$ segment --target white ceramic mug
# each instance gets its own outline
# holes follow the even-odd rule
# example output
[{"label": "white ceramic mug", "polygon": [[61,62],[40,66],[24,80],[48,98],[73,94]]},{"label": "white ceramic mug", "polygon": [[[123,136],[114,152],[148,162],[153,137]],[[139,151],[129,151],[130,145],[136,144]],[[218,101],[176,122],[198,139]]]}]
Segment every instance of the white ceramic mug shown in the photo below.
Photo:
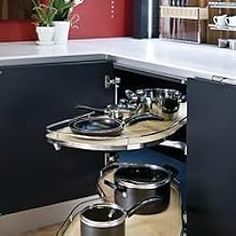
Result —
[{"label": "white ceramic mug", "polygon": [[236,16],[232,16],[230,17],[226,17],[225,20],[226,25],[230,27],[236,27]]},{"label": "white ceramic mug", "polygon": [[226,26],[226,21],[227,15],[222,15],[218,16],[214,16],[213,19],[214,24],[218,26],[222,26],[222,27]]},{"label": "white ceramic mug", "polygon": [[231,39],[227,41],[229,41],[229,48],[233,50],[236,50],[236,40],[235,39]]}]

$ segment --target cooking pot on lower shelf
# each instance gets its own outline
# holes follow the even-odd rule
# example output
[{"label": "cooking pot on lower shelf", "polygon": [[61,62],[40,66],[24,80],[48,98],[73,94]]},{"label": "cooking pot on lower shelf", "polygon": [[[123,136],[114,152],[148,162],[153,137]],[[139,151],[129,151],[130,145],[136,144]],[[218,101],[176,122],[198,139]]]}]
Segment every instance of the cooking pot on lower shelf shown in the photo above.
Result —
[{"label": "cooking pot on lower shelf", "polygon": [[[163,167],[155,165],[145,164],[113,164],[106,167],[101,171],[101,176],[98,182],[98,187],[102,196],[105,197],[105,194],[99,182],[102,181],[108,186],[114,190],[115,200],[116,204],[120,205],[126,210],[131,208],[136,205],[143,200],[155,197],[159,197],[159,201],[149,205],[144,208],[140,209],[135,213],[140,214],[154,214],[159,213],[167,209],[170,199],[170,185],[171,181],[178,173],[176,169],[170,166],[166,165]],[[116,169],[114,175],[114,183],[106,179],[107,174],[111,169]]]},{"label": "cooking pot on lower shelf", "polygon": [[106,203],[96,204],[87,207],[80,212],[81,236],[125,236],[126,234],[125,232],[126,218],[131,216],[136,213],[137,210],[140,209],[160,200],[159,198],[151,198],[141,202],[133,207],[127,211],[121,207],[115,204],[110,203]]}]

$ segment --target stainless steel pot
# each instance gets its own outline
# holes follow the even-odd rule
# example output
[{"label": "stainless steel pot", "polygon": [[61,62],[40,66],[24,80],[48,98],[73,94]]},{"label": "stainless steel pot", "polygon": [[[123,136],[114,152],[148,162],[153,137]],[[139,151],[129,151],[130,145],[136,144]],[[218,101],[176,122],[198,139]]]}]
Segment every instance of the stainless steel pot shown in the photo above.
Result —
[{"label": "stainless steel pot", "polygon": [[132,96],[133,98],[136,93],[137,100],[137,104],[136,113],[141,114],[146,112],[158,115],[164,119],[165,120],[171,120],[175,119],[176,116],[180,106],[180,103],[185,102],[185,96],[183,96],[181,92],[177,90],[165,88],[166,89],[158,88],[147,88],[143,89],[138,89],[135,93],[133,92],[129,90],[128,91],[130,95],[132,92]]},{"label": "stainless steel pot", "polygon": [[158,198],[151,198],[141,202],[127,211],[126,211],[121,207],[115,204],[108,203],[96,204],[87,207],[80,212],[81,232],[81,236],[126,236],[125,232],[126,220],[127,217],[131,217],[139,209],[145,207],[159,200]]},{"label": "stainless steel pot", "polygon": [[[146,199],[156,197],[160,200],[141,209],[136,212],[138,214],[154,214],[159,213],[167,209],[169,204],[170,196],[170,183],[172,179],[176,176],[178,172],[172,167],[166,165],[165,168],[160,166],[155,165],[141,164],[114,164],[107,167],[102,170],[101,175],[100,181],[103,180],[104,184],[110,187],[114,190],[115,200],[116,204],[120,205],[125,209],[130,209],[138,203]],[[111,182],[106,179],[107,172],[113,169],[116,169],[114,175],[114,182]],[[99,184],[98,187],[102,195],[106,195]]]},{"label": "stainless steel pot", "polygon": [[185,98],[180,91],[172,89],[163,89],[155,88],[157,89],[152,89],[152,101],[155,103],[157,111],[157,114],[164,118],[164,120],[171,120],[175,119],[176,116],[180,106],[180,103],[185,102]]}]

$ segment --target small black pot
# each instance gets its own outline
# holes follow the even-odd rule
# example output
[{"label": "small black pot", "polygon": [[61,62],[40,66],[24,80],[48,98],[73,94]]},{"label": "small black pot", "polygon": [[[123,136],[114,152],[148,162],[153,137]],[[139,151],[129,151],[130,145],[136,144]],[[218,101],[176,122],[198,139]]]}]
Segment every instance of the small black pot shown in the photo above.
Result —
[{"label": "small black pot", "polygon": [[125,232],[126,218],[131,216],[139,209],[145,207],[155,202],[160,200],[157,198],[152,198],[141,202],[132,208],[126,211],[121,207],[115,204],[107,203],[97,204],[87,207],[80,212],[81,232],[80,236],[125,236]]},{"label": "small black pot", "polygon": [[133,164],[127,164],[118,167],[114,175],[114,183],[107,180],[103,180],[105,184],[114,189],[115,193],[115,202],[126,210],[131,208],[140,202],[146,199],[157,197],[160,199],[156,202],[137,211],[136,214],[154,214],[159,213],[167,209],[170,199],[170,185],[171,181],[176,174],[177,176],[177,171],[172,167],[168,166],[162,167],[161,166],[144,164],[145,165]]},{"label": "small black pot", "polygon": [[112,235],[117,236],[124,236],[125,234],[125,226],[126,212],[121,208],[115,205],[107,204],[95,204],[97,205],[90,206],[86,208],[82,211],[80,215],[81,223],[81,236],[108,236]]}]

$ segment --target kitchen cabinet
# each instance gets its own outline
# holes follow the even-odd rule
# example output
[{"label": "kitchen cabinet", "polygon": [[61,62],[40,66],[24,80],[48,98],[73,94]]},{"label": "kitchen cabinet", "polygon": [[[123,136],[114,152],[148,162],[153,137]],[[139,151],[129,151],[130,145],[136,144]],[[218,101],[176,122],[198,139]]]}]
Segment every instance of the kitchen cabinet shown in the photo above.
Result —
[{"label": "kitchen cabinet", "polygon": [[236,191],[235,187],[236,177],[236,173],[235,169],[236,163],[236,144],[235,146],[236,118],[235,104],[236,98],[236,87],[229,84],[224,84],[208,80],[193,79],[189,79],[187,87],[188,101],[188,119],[187,128],[188,158],[187,162],[188,168],[188,174],[187,178],[188,182],[188,233],[190,236],[209,235],[219,236],[226,235],[236,235],[236,230],[235,226],[236,218],[236,205],[235,201],[236,197]]},{"label": "kitchen cabinet", "polygon": [[112,102],[113,96],[113,90],[104,90],[104,79],[105,75],[112,76],[112,63],[105,61],[96,61],[92,62],[66,63],[14,66],[0,67],[0,146],[0,184],[1,188],[0,201],[0,213],[5,214],[40,206],[47,205],[67,200],[94,194],[96,191],[95,184],[97,176],[103,164],[103,153],[76,150],[63,148],[60,152],[56,152],[47,142],[45,136],[46,132],[45,127],[49,124],[66,118],[70,118],[79,114],[73,107],[78,104],[84,104],[102,107]]}]

